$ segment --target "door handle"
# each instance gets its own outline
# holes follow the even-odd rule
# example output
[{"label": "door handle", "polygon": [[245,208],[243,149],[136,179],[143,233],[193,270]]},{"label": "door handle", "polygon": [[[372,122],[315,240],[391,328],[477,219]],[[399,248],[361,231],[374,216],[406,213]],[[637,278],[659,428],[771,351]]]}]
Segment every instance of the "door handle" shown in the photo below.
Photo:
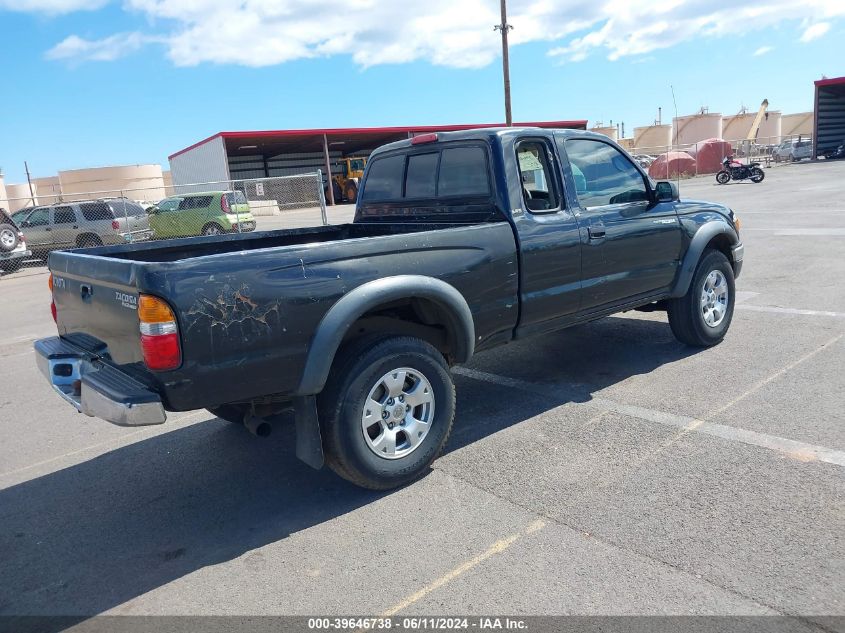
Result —
[{"label": "door handle", "polygon": [[80,287],[80,294],[83,301],[89,300],[93,294],[92,287],[86,284],[82,284]]},{"label": "door handle", "polygon": [[600,239],[606,237],[606,231],[604,227],[599,225],[600,226],[592,226],[588,227],[588,231],[590,239]]},{"label": "door handle", "polygon": [[46,226],[45,231],[51,231],[52,229],[48,227],[47,228]]}]

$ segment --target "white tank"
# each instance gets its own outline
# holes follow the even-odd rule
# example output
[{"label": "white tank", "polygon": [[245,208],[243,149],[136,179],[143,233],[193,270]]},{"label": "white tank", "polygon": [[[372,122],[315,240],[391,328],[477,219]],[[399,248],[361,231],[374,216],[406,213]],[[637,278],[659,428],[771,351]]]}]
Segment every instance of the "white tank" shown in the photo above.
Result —
[{"label": "white tank", "polygon": [[6,193],[9,204],[8,208],[11,213],[27,206],[33,206],[33,196],[35,205],[39,204],[34,183],[31,191],[36,195],[31,196],[28,183],[10,184],[6,185]]},{"label": "white tank", "polygon": [[691,145],[703,140],[713,138],[723,138],[722,133],[722,122],[723,118],[720,113],[702,113],[698,114],[680,117],[673,119],[674,127],[673,140],[677,146]]},{"label": "white tank", "polygon": [[92,198],[124,196],[133,200],[156,202],[165,197],[165,186],[161,166],[149,164],[105,167],[60,171],[58,176],[61,183],[61,188],[64,199],[68,201]]},{"label": "white tank", "polygon": [[634,135],[633,142],[634,148],[638,153],[657,154],[665,152],[672,142],[672,126],[668,124],[654,125],[634,128]]},{"label": "white tank", "polygon": [[45,177],[32,178],[33,187],[39,196],[38,203],[43,205],[56,203],[62,200],[61,195],[62,191],[61,187],[61,183],[58,176]]},{"label": "white tank", "polygon": [[617,128],[614,126],[601,126],[597,127],[592,127],[589,131],[605,135],[606,136],[613,140],[616,140],[618,135]]},{"label": "white tank", "polygon": [[[746,140],[757,114],[756,112],[747,112],[747,113],[723,117],[722,138],[729,141]],[[780,142],[782,115],[779,111],[767,111],[768,116],[764,116],[756,137],[758,143],[765,144],[775,144]]]},{"label": "white tank", "polygon": [[811,136],[814,131],[814,112],[799,113],[784,115],[781,118],[781,136],[791,136],[804,135]]}]

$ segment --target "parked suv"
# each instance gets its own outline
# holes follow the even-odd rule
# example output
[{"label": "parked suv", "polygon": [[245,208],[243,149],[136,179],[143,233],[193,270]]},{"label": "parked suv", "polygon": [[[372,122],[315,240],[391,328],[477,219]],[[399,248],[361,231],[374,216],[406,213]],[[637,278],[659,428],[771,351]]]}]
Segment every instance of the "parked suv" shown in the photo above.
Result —
[{"label": "parked suv", "polygon": [[103,200],[61,203],[33,208],[20,225],[33,252],[38,255],[43,255],[53,250],[117,244],[151,239],[152,234],[147,214],[139,204],[122,198]]},{"label": "parked suv", "polygon": [[0,270],[7,272],[13,272],[17,270],[25,258],[31,255],[31,251],[27,247],[24,234],[20,232],[19,228],[15,222],[5,209],[0,208]]},{"label": "parked suv", "polygon": [[775,162],[789,161],[790,162],[812,157],[812,140],[789,140],[781,143],[773,152],[773,157]]},{"label": "parked suv", "polygon": [[150,225],[154,232],[156,238],[166,238],[205,235],[215,235],[233,232],[238,232],[239,224],[241,233],[253,231],[257,228],[248,203],[242,191],[211,192],[191,193],[165,199],[149,210],[150,216]]}]

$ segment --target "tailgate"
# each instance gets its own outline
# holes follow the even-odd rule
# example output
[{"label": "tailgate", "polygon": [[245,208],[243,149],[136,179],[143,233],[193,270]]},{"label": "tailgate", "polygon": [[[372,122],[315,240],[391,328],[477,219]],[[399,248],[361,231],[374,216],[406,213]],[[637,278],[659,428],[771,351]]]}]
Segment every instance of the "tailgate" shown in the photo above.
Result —
[{"label": "tailgate", "polygon": [[137,313],[138,291],[135,282],[135,267],[133,262],[74,252],[55,252],[50,255],[49,267],[53,275],[53,299],[56,306],[58,331],[62,337],[87,350],[102,352],[104,346],[115,363],[124,364],[142,361],[139,325]]}]

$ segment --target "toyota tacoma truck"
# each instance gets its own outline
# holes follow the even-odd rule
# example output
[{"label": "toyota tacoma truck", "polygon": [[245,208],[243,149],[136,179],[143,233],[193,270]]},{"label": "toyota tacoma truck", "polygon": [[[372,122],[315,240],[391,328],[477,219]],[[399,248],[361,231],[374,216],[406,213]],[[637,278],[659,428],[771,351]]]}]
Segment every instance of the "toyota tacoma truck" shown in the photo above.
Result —
[{"label": "toyota tacoma truck", "polygon": [[455,417],[455,386],[449,369],[497,346],[631,309],[667,311],[670,329],[683,344],[705,347],[720,343],[730,326],[735,302],[734,282],[744,261],[738,220],[731,209],[708,202],[680,200],[674,183],[653,181],[627,153],[607,137],[582,131],[505,128],[419,135],[373,151],[361,183],[354,220],[350,224],[70,250],[50,253],[52,308],[59,335],[35,342],[37,364],[58,394],[81,412],[122,426],[161,424],[169,411],[203,409],[263,436],[282,412],[294,409],[296,456],[317,469],[325,464],[358,486],[387,490],[421,477],[444,447]]}]

